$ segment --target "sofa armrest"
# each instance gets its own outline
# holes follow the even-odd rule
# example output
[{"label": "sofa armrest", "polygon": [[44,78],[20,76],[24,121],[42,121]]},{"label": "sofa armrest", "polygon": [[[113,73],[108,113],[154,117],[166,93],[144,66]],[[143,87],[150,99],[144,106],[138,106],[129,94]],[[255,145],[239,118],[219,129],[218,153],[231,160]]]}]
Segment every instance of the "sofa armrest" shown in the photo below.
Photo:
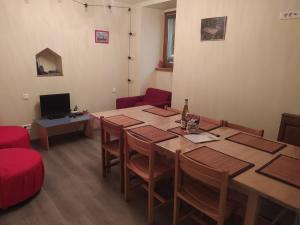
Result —
[{"label": "sofa armrest", "polygon": [[119,109],[132,107],[138,102],[143,100],[144,96],[145,95],[143,95],[139,96],[125,97],[116,99],[116,109]]}]

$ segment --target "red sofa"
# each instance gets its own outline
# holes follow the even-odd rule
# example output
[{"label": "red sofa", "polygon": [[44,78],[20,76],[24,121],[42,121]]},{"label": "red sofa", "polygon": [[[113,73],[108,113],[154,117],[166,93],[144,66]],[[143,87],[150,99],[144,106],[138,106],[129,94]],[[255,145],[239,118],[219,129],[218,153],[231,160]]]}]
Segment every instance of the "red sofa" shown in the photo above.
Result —
[{"label": "red sofa", "polygon": [[162,108],[166,105],[170,107],[171,106],[171,102],[172,94],[171,92],[153,88],[148,88],[145,95],[120,98],[119,97],[116,101],[116,109],[119,109],[132,107],[146,105],[151,105]]}]

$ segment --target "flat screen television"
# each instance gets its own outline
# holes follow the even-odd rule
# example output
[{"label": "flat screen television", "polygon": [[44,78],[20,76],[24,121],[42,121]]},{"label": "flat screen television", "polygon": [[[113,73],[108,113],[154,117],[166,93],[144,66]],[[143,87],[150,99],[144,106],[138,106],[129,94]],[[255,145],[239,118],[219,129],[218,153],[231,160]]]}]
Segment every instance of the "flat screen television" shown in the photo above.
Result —
[{"label": "flat screen television", "polygon": [[68,93],[64,93],[60,94],[42,95],[40,96],[40,100],[41,116],[44,117],[49,117],[47,118],[55,117],[59,117],[64,116],[70,113],[70,94]]}]

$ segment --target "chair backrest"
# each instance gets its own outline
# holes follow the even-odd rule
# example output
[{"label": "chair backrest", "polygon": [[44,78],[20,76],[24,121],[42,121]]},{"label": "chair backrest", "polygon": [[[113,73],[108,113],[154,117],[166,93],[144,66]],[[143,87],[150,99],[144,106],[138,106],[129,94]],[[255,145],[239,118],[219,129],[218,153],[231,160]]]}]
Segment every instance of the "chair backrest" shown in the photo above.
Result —
[{"label": "chair backrest", "polygon": [[262,129],[259,130],[251,128],[236,124],[228,122],[229,121],[224,121],[223,125],[224,127],[228,127],[234,129],[247,133],[262,137],[264,136],[264,130]]},{"label": "chair backrest", "polygon": [[125,147],[128,149],[134,150],[135,151],[142,155],[149,157],[150,157],[153,151],[153,147],[154,143],[152,142],[148,142],[141,139],[136,135],[129,131],[126,131],[125,134]]},{"label": "chair backrest", "polygon": [[171,101],[172,95],[172,93],[168,91],[152,88],[148,88],[146,92],[144,97],[144,101],[151,100],[156,99],[154,100],[161,101]]},{"label": "chair backrest", "polygon": [[122,125],[118,125],[111,122],[102,117],[100,119],[101,127],[101,131],[102,143],[106,143],[110,141],[110,137],[112,136],[116,137],[121,140],[122,140],[123,136],[123,127]]},{"label": "chair backrest", "polygon": [[167,106],[165,109],[171,111],[178,113],[181,113],[183,111],[178,109],[172,108]]},{"label": "chair backrest", "polygon": [[179,191],[181,184],[176,182],[183,180],[179,176],[186,174],[198,181],[206,185],[211,187],[219,192],[219,215],[220,219],[224,219],[225,210],[227,199],[228,187],[229,173],[225,171],[221,171],[207,166],[199,163],[192,159],[183,155],[180,151],[176,151],[175,180],[175,185],[179,185],[174,189]]},{"label": "chair backrest", "polygon": [[228,178],[228,172],[218,170],[199,163],[181,154],[179,154],[179,169],[195,179],[203,183],[213,187],[217,189],[221,189],[223,185],[223,184]]},{"label": "chair backrest", "polygon": [[216,124],[222,126],[222,124],[225,122],[222,120],[218,120],[203,116],[200,116],[200,124],[201,122],[201,121],[205,121],[209,123]]},{"label": "chair backrest", "polygon": [[298,146],[300,146],[300,115],[297,115],[285,113],[283,114],[282,115],[281,124],[279,130],[278,137],[278,141],[281,141],[290,144]]},{"label": "chair backrest", "polygon": [[129,131],[125,131],[125,149],[124,147],[125,162],[126,166],[130,161],[131,160],[130,155],[130,151],[134,151],[141,155],[146,156],[148,159],[148,165],[149,171],[148,169],[149,174],[146,174],[149,176],[149,180],[153,179],[154,174],[155,156],[154,146],[154,142],[147,142],[141,139]]}]

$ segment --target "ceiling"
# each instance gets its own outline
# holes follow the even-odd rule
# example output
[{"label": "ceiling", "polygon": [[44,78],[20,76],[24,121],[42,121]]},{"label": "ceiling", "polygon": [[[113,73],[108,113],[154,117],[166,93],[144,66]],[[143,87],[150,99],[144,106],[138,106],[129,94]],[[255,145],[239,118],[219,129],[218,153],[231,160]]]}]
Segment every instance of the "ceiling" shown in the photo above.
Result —
[{"label": "ceiling", "polygon": [[147,6],[151,8],[162,9],[164,10],[176,8],[177,2],[177,0],[172,0],[168,1],[152,5]]},{"label": "ceiling", "polygon": [[[166,2],[158,3],[150,6],[148,7],[160,9],[165,9],[176,8],[176,0],[166,0]],[[122,2],[133,4],[143,2],[147,0],[117,0],[115,1]]]},{"label": "ceiling", "polygon": [[133,4],[145,1],[146,0],[115,0],[121,2],[129,3]]}]

